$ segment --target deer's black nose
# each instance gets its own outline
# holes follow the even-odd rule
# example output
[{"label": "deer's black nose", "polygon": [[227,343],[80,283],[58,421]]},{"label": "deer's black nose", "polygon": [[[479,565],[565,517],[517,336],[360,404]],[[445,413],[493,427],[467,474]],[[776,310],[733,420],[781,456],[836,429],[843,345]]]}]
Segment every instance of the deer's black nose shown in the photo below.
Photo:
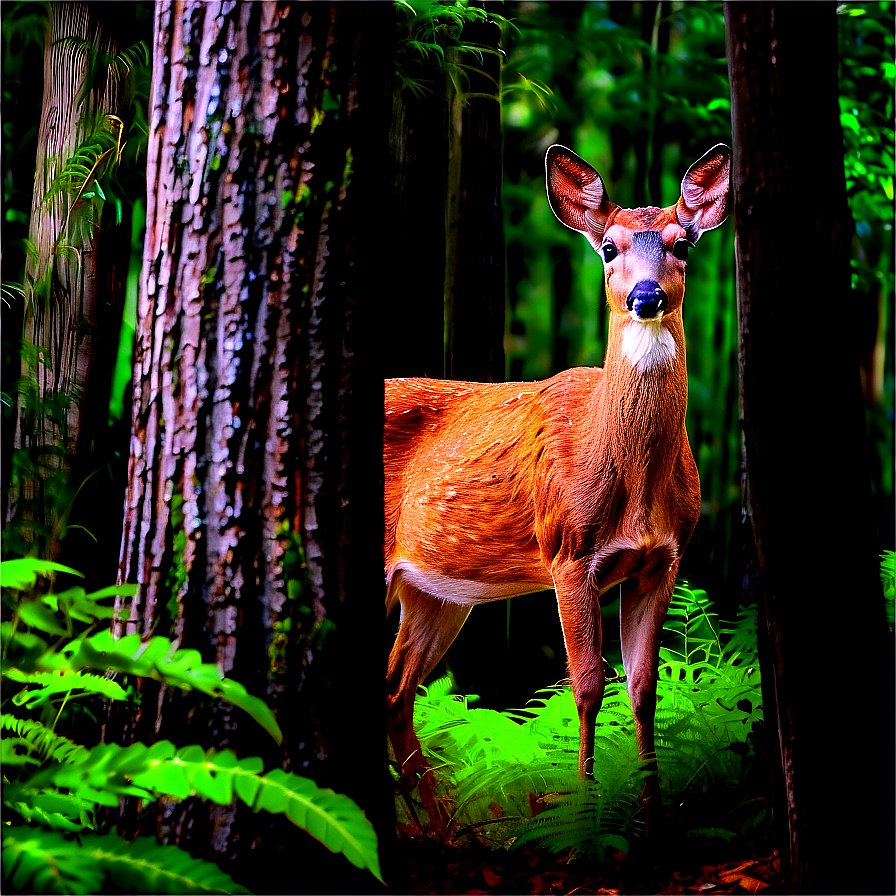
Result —
[{"label": "deer's black nose", "polygon": [[626,300],[627,310],[634,311],[638,318],[645,320],[653,319],[661,311],[665,311],[668,306],[667,295],[657,282],[650,280],[642,280],[637,283]]}]

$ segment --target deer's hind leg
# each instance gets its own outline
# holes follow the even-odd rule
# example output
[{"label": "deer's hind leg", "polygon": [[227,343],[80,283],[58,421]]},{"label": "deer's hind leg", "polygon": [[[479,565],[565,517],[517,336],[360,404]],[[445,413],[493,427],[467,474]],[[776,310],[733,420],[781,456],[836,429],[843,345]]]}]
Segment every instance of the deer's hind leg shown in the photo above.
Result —
[{"label": "deer's hind leg", "polygon": [[429,817],[429,828],[440,833],[449,823],[449,814],[436,797],[432,773],[423,757],[420,744],[413,727],[413,710],[417,687],[443,656],[467,619],[472,607],[445,601],[420,590],[409,583],[398,571],[390,584],[387,608],[393,606],[397,597],[401,604],[401,618],[399,631],[389,657],[387,677],[389,733],[396,760],[401,770],[401,781],[407,785],[419,776],[419,796]]}]

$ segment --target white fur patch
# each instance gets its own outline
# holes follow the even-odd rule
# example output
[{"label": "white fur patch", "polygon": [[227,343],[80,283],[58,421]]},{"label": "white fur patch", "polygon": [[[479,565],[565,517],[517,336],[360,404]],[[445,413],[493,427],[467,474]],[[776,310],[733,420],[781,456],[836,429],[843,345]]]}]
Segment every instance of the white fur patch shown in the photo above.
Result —
[{"label": "white fur patch", "polygon": [[642,321],[633,317],[625,326],[622,336],[622,350],[624,354],[640,374],[658,367],[670,365],[676,354],[675,340],[671,332],[662,326],[660,317],[652,320]]},{"label": "white fur patch", "polygon": [[407,560],[403,560],[398,563],[393,571],[391,578],[400,570],[408,583],[430,595],[460,605],[473,605],[490,601],[506,599],[518,595],[546,590],[549,586],[533,583],[490,583],[449,577],[429,569],[422,568]]}]

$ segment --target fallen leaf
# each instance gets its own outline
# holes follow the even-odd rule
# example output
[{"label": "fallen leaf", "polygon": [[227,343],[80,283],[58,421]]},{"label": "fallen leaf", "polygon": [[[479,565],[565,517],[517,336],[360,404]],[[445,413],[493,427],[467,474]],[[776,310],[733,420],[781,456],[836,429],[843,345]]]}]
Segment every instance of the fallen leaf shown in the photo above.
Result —
[{"label": "fallen leaf", "polygon": [[768,884],[760,880],[749,875],[742,875],[738,881],[738,885],[750,893],[757,893],[769,888]]}]

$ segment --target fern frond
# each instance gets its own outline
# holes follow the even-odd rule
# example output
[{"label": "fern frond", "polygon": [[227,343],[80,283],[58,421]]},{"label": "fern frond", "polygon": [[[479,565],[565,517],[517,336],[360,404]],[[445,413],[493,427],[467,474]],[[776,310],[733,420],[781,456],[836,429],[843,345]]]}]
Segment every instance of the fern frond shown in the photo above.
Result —
[{"label": "fern frond", "polygon": [[110,699],[127,699],[127,694],[119,684],[102,676],[81,672],[63,670],[52,673],[44,672],[26,673],[14,668],[8,668],[3,673],[5,678],[36,687],[22,690],[13,696],[12,701],[15,705],[31,709],[45,704],[54,696],[61,693],[77,695],[92,694]]},{"label": "fern frond", "polygon": [[17,812],[26,822],[37,822],[53,829],[77,832],[86,828],[93,829],[95,825],[92,817],[95,807],[93,803],[70,794],[64,794],[55,789],[40,791],[25,786],[7,785],[14,791],[15,799],[4,797],[4,805]]},{"label": "fern frond", "polygon": [[[628,853],[630,843],[623,834],[620,819],[628,820],[634,812],[638,797],[634,791],[627,797],[618,792],[613,794],[598,783],[576,781],[552,806],[534,817],[523,830],[513,844],[514,849],[534,840],[554,853],[571,850],[604,861],[608,847]],[[628,810],[621,810],[619,803],[625,803]]]},{"label": "fern frond", "polygon": [[43,706],[49,699],[57,694],[71,694],[78,696],[85,694],[93,694],[113,700],[127,700],[127,694],[120,684],[100,675],[92,675],[87,672],[21,672],[17,669],[7,669],[3,674],[13,681],[36,686],[35,688],[19,691],[11,700],[17,706],[23,706],[27,709],[33,709],[37,706]]},{"label": "fern frond", "polygon": [[248,694],[244,686],[224,676],[216,664],[203,663],[198,651],[190,649],[177,649],[176,645],[164,637],[156,636],[143,643],[139,635],[130,635],[117,639],[107,630],[87,638],[81,638],[68,644],[60,652],[42,656],[39,663],[43,668],[51,670],[79,669],[84,667],[115,671],[155,679],[186,690],[195,689],[211,696],[225,700],[249,713],[279,744],[282,740],[282,734],[272,712],[261,699]]},{"label": "fern frond", "polygon": [[173,846],[159,846],[152,838],[141,838],[129,843],[114,834],[83,835],[79,843],[55,832],[23,827],[11,827],[3,830],[2,861],[3,878],[17,892],[89,894],[115,890],[165,894],[192,893],[248,893],[213,863],[192,858],[188,853]]},{"label": "fern frond", "polygon": [[880,572],[884,596],[885,616],[888,627],[891,633],[896,625],[896,610],[894,610],[894,600],[896,600],[896,552],[886,550],[881,553],[881,565]]},{"label": "fern frond", "polygon": [[179,799],[195,796],[223,805],[230,805],[235,794],[253,809],[285,814],[293,823],[303,828],[332,851],[341,853],[358,867],[368,869],[380,880],[376,833],[360,808],[346,796],[318,787],[310,780],[276,769],[264,776],[262,760],[257,757],[239,759],[232,751],[203,750],[194,744],[178,751],[170,741],[160,741],[149,747],[139,742],[125,747],[115,744],[100,744],[90,750],[74,765],[56,766],[38,773],[30,780],[28,786],[65,788],[78,797],[114,807],[122,794],[150,799],[163,796]]},{"label": "fern frond", "polygon": [[28,782],[28,787],[42,789],[52,787],[65,788],[80,798],[98,803],[103,806],[116,807],[120,796],[134,796],[151,799],[153,795],[146,789],[133,784],[131,779],[148,769],[150,748],[140,742],[123,748],[117,744],[100,744],[87,750],[77,763],[51,766],[36,773]]},{"label": "fern frond", "polygon": [[161,794],[183,797],[193,794],[228,806],[235,794],[255,811],[263,810],[285,814],[293,823],[306,830],[333,852],[340,852],[358,867],[369,869],[380,881],[376,836],[372,826],[354,802],[345,796],[316,786],[313,781],[277,769],[261,776],[262,762],[257,756],[239,760],[232,751],[202,751],[198,746],[189,746],[168,759],[154,758],[147,771],[133,776],[134,783]]},{"label": "fern frond", "polygon": [[[470,709],[463,697],[446,696],[442,684],[417,697],[414,724],[426,755],[442,764],[441,779],[458,806],[457,823],[475,826],[488,819],[490,832],[507,843],[537,840],[555,849],[571,848],[597,855],[609,848],[623,848],[623,840],[612,840],[631,832],[642,778],[647,772],[639,761],[632,714],[627,692],[619,683],[608,682],[595,733],[594,781],[591,792],[577,781],[579,722],[572,689],[558,685],[540,692],[524,709],[503,713]],[[676,799],[691,791],[736,786],[742,779],[745,742],[762,713],[755,640],[756,608],[743,608],[733,629],[723,626],[703,591],[680,585],[673,596],[666,642],[660,651],[656,735],[661,789]]]},{"label": "fern frond", "polygon": [[13,732],[26,744],[40,762],[51,761],[62,763],[77,763],[86,756],[88,749],[55,732],[39,722],[18,718],[11,714],[3,713],[0,717],[0,729]]}]

